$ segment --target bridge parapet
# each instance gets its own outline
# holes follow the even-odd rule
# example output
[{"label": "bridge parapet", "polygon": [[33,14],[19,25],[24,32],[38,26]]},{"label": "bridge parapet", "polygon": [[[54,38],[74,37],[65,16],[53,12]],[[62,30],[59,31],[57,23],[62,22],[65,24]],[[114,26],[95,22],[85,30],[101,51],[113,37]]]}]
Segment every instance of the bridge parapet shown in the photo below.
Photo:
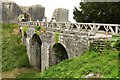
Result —
[{"label": "bridge parapet", "polygon": [[94,23],[77,23],[63,22],[22,22],[18,24],[21,26],[28,26],[34,28],[36,26],[43,26],[48,29],[50,30],[54,29],[52,30],[63,31],[67,31],[76,32],[80,32],[80,33],[84,32],[88,33],[89,37],[91,35],[95,35],[97,33],[102,33],[102,34],[106,33],[106,35],[110,34],[111,35],[120,35],[120,24],[108,24]]}]

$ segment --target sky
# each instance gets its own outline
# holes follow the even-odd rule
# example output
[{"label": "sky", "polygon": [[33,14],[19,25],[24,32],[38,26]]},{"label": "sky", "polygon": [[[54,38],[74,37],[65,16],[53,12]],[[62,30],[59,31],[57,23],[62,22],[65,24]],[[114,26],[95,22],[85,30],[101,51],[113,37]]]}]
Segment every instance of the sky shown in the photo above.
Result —
[{"label": "sky", "polygon": [[24,6],[29,6],[39,4],[44,6],[45,8],[45,15],[47,18],[51,18],[53,13],[56,8],[65,8],[69,10],[69,21],[74,22],[76,21],[73,19],[73,12],[74,6],[79,7],[79,4],[81,0],[10,0],[15,2],[19,5]]}]

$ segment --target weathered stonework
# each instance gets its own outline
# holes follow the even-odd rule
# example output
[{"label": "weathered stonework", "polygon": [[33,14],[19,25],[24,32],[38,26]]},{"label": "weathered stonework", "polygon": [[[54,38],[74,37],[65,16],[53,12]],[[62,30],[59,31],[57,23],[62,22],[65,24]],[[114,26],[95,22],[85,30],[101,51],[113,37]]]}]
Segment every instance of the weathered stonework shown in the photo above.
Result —
[{"label": "weathered stonework", "polygon": [[28,9],[28,13],[30,13],[32,21],[36,21],[37,20],[42,21],[42,20],[45,15],[44,16],[45,12],[45,7],[44,7],[41,5],[34,5]]},{"label": "weathered stonework", "polygon": [[[2,7],[2,11],[1,9],[2,13],[2,22],[5,23],[15,23],[19,22],[19,16],[24,13],[27,13],[29,15],[30,19],[30,20],[35,21],[40,20],[38,21],[42,21],[44,19],[45,15],[45,7],[44,7],[41,5],[26,6],[20,6],[18,5],[14,2],[9,2],[5,1],[1,3]],[[55,18],[55,21],[58,22],[69,22],[68,18],[69,16],[69,11],[66,9],[62,8],[59,8],[55,9],[55,10],[53,14],[52,19]]]},{"label": "weathered stonework", "polygon": [[2,15],[2,22],[5,23],[17,23],[18,22],[18,18],[20,14],[27,13],[29,13],[27,14],[31,17],[32,21],[38,21],[36,20],[42,21],[43,18],[45,13],[45,7],[44,7],[40,5],[26,6],[20,6],[18,5],[14,2],[3,1],[3,3],[2,1],[0,5],[2,5],[2,11],[1,9]]},{"label": "weathered stonework", "polygon": [[56,22],[68,22],[69,12],[67,9],[62,8],[59,8],[55,9],[55,11],[53,13],[52,19],[53,18],[57,19],[56,20]]},{"label": "weathered stonework", "polygon": [[[70,58],[77,56],[79,56],[83,51],[87,49],[88,45],[88,38],[87,34],[81,34],[77,31],[66,31],[62,29],[57,30],[57,26],[52,26],[52,29],[50,25],[49,26],[45,25],[44,27],[46,28],[46,32],[45,33],[41,33],[41,35],[39,36],[35,34],[35,30],[34,26],[30,25],[32,26],[29,26],[26,32],[27,33],[26,44],[28,57],[30,62],[32,66],[39,70],[43,71],[48,68],[48,67],[60,62],[60,61]],[[55,32],[59,32],[59,39],[57,44],[54,38],[54,36]],[[67,52],[64,52],[59,51],[60,53],[60,57],[58,54],[58,58],[55,53],[56,53],[55,50],[61,50],[58,48],[64,49],[66,50],[62,50]],[[22,25],[19,26],[23,27]],[[24,35],[23,36],[24,38]],[[35,36],[37,37],[34,37]],[[67,54],[64,54],[65,53]]]},{"label": "weathered stonework", "polygon": [[7,23],[17,22],[18,20],[19,13],[20,15],[22,13],[22,11],[16,3],[12,2],[2,2],[2,22]]}]

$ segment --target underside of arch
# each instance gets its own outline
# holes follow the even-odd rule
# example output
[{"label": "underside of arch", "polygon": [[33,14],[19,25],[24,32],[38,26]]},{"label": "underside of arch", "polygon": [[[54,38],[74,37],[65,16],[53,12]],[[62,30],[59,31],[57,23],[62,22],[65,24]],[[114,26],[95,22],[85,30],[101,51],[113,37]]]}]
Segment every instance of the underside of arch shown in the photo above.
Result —
[{"label": "underside of arch", "polygon": [[39,70],[41,70],[41,47],[42,43],[40,38],[39,37],[39,36],[35,35],[37,34],[34,34],[31,41],[31,63],[33,66],[35,68]]},{"label": "underside of arch", "polygon": [[50,51],[49,59],[49,63],[50,67],[51,65],[59,63],[59,62],[64,60],[67,59],[68,59],[68,55],[66,50],[62,44],[59,43],[55,43],[57,44],[54,44]]}]

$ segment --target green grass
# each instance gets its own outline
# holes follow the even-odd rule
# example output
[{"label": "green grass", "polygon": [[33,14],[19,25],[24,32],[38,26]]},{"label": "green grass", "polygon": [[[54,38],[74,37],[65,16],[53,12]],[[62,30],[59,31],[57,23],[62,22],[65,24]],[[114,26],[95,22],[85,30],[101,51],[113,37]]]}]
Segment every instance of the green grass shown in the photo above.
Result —
[{"label": "green grass", "polygon": [[113,34],[111,41],[111,45],[113,48],[113,46],[116,42],[119,38],[120,40],[120,36],[114,35]]},{"label": "green grass", "polygon": [[[18,75],[17,78],[22,78],[26,77],[27,78],[32,78],[30,77],[35,78],[83,78],[90,73],[102,75],[100,76],[103,76],[103,78],[118,78],[118,53],[119,55],[118,51],[114,50],[104,50],[104,52],[103,53],[91,52],[87,51],[82,54],[81,56],[70,59],[63,61],[56,65],[54,65],[42,73],[34,73],[36,72],[25,73]],[[31,75],[33,76],[30,76]]]},{"label": "green grass", "polygon": [[28,62],[26,50],[25,45],[24,47],[22,43],[21,45],[21,36],[18,34],[14,34],[14,33],[13,29],[17,29],[18,31],[18,26],[15,24],[2,24],[2,71],[11,70],[17,67],[25,67],[29,66],[29,62]]}]

